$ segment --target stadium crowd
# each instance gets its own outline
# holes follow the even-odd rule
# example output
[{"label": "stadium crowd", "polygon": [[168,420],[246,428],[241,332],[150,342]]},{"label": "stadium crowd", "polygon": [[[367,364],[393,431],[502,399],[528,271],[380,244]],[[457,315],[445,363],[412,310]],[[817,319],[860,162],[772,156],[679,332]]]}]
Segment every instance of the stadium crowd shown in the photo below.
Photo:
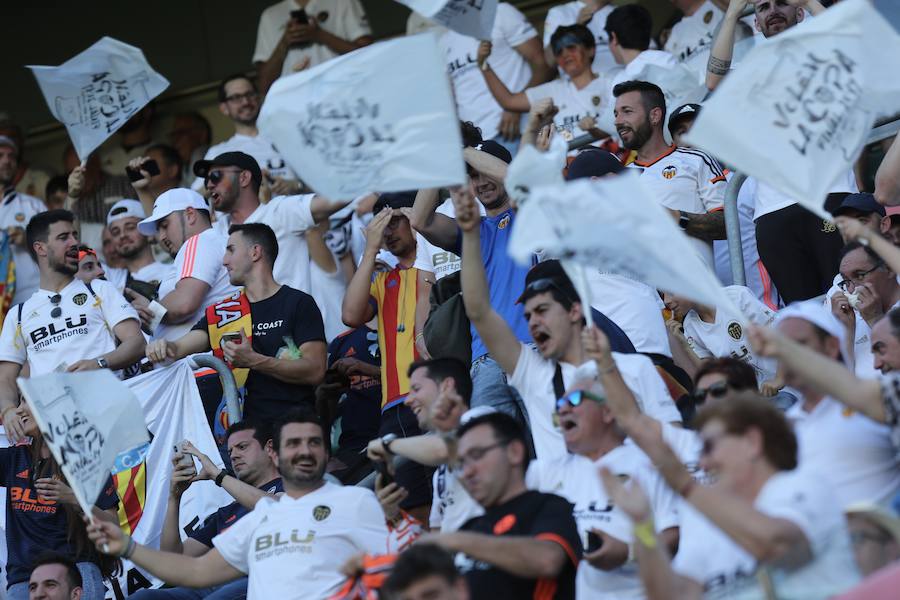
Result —
[{"label": "stadium crowd", "polygon": [[[265,94],[277,79],[362,49],[374,40],[360,0],[282,0],[261,14],[252,69],[220,81],[217,107],[234,125],[234,136],[219,142],[198,112],[176,115],[167,143],[153,138],[156,105],[148,104],[83,165],[69,146],[63,175],[52,177],[26,162],[23,132],[12,122],[0,123],[0,206],[9,301],[0,336],[0,416],[11,446],[0,449],[0,484],[6,488],[6,598],[101,600],[124,559],[164,584],[130,594],[144,600],[307,598],[363,599],[892,598],[900,582],[900,252],[900,217],[887,207],[900,204],[900,144],[875,143],[825,200],[834,221],[823,220],[780,191],[751,177],[741,187],[737,206],[747,285],[733,285],[723,206],[732,171],[685,139],[703,104],[666,105],[665,89],[634,77],[646,67],[688,67],[713,95],[723,79],[741,76],[739,50],[813,21],[834,4],[825,0],[672,0],[680,18],[661,27],[641,4],[578,0],[551,7],[541,34],[514,5],[500,1],[490,41],[478,41],[412,13],[407,33],[435,30],[445,57],[462,133],[468,184],[450,189],[424,189],[333,199],[312,191],[256,127]],[[187,439],[174,449],[164,526],[149,544],[138,544],[120,525],[116,486],[107,486],[89,516],[83,513],[17,385],[16,378],[108,368],[124,379],[209,351],[226,362],[242,394],[242,419],[222,426],[226,408],[218,375],[197,367],[194,378],[226,468]],[[594,264],[585,273],[593,304],[586,307],[558,257],[540,254],[524,267],[507,254],[518,210],[504,184],[510,163],[527,145],[546,152],[554,138],[585,140],[569,150],[565,180],[613,178],[636,171],[746,317],[742,325],[724,306],[708,306]],[[178,526],[183,497],[191,486],[220,486],[232,499],[188,532]],[[606,107],[614,113],[614,131],[601,130]]]}]

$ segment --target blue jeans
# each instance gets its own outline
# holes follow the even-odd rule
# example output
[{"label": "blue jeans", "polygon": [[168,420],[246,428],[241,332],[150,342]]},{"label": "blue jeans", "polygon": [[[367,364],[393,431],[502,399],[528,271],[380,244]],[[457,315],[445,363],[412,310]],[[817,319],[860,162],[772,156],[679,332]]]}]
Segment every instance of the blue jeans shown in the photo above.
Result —
[{"label": "blue jeans", "polygon": [[486,354],[472,362],[470,374],[473,383],[471,402],[471,407],[488,406],[505,413],[521,421],[525,415],[522,401],[517,391],[508,385],[506,375],[496,361]]},{"label": "blue jeans", "polygon": [[133,600],[245,600],[247,596],[248,578],[243,577],[234,581],[218,586],[197,589],[184,587],[180,587],[161,589],[143,589],[128,597]]},{"label": "blue jeans", "polygon": [[[78,562],[77,566],[82,577],[82,600],[104,600],[106,593],[106,589],[98,566],[91,562]],[[29,600],[29,581],[24,581],[12,585],[7,590],[7,600]]]}]

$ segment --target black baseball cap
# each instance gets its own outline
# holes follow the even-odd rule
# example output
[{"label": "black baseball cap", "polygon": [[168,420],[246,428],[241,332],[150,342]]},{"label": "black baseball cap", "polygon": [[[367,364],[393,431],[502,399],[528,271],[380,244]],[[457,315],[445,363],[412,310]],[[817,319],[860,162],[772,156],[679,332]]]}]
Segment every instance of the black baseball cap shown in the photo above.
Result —
[{"label": "black baseball cap", "polygon": [[876,201],[873,194],[869,193],[853,193],[847,195],[833,212],[834,216],[840,216],[849,212],[865,213],[867,214],[876,213],[883,217],[887,215],[885,207]]},{"label": "black baseball cap", "polygon": [[523,303],[533,296],[547,291],[553,287],[565,296],[573,303],[580,301],[578,294],[572,282],[558,260],[547,260],[536,265],[528,271],[525,281],[525,288],[515,304]]},{"label": "black baseball cap", "polygon": [[472,146],[475,150],[483,151],[503,161],[508,164],[511,163],[512,159],[511,153],[502,145],[492,140],[485,140]]},{"label": "black baseball cap", "polygon": [[566,173],[566,180],[569,181],[586,178],[597,177],[602,177],[611,173],[616,174],[621,172],[625,168],[616,156],[604,150],[596,149],[587,149],[578,154],[573,160],[569,166]]},{"label": "black baseball cap", "polygon": [[245,153],[238,151],[234,151],[221,154],[211,160],[199,160],[194,163],[193,168],[193,172],[196,176],[205,180],[209,172],[215,167],[222,167],[231,166],[246,170],[251,172],[251,176],[255,186],[258,189],[262,182],[262,174],[259,166],[256,160],[251,156]]},{"label": "black baseball cap", "polygon": [[373,207],[373,215],[377,214],[387,207],[394,209],[405,208],[409,208],[413,207],[417,192],[415,191],[405,191],[403,192],[393,192],[381,194]]},{"label": "black baseball cap", "polygon": [[675,126],[681,121],[688,118],[695,119],[701,109],[701,105],[694,103],[687,103],[676,108],[671,114],[668,121],[668,129],[670,134],[674,135]]}]

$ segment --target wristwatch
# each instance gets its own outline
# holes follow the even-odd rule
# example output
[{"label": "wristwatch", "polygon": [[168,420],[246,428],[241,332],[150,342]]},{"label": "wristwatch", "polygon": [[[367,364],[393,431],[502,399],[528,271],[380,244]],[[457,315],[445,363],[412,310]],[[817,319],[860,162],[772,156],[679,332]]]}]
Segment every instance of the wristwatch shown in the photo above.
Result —
[{"label": "wristwatch", "polygon": [[390,433],[385,435],[381,438],[381,442],[386,452],[393,455],[393,453],[390,448],[390,444],[394,442],[398,437],[395,433]]},{"label": "wristwatch", "polygon": [[214,484],[219,487],[221,487],[224,479],[228,474],[226,470],[227,469],[221,469],[219,473],[214,480]]},{"label": "wristwatch", "polygon": [[97,364],[100,369],[107,369],[109,368],[109,364],[106,358],[104,357],[99,357],[97,360]]},{"label": "wristwatch", "polygon": [[690,223],[690,217],[683,211],[679,211],[680,217],[679,215],[678,225],[682,230],[686,230]]}]

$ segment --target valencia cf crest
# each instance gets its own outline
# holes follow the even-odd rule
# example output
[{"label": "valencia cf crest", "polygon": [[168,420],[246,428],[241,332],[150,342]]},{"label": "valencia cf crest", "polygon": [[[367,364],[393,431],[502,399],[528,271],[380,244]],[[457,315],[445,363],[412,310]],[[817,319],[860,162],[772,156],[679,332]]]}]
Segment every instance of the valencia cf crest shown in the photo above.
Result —
[{"label": "valencia cf crest", "polygon": [[669,165],[662,170],[662,175],[664,179],[669,180],[673,179],[677,173],[677,168],[673,165]]},{"label": "valencia cf crest", "polygon": [[326,11],[322,11],[316,15],[316,19],[318,23],[324,23],[329,17],[329,13]]},{"label": "valencia cf crest", "polygon": [[73,301],[76,305],[81,306],[86,303],[88,298],[87,294],[83,293],[79,293],[73,297]]},{"label": "valencia cf crest", "polygon": [[737,321],[733,321],[728,324],[727,329],[729,336],[735,340],[740,340],[742,336],[742,327]]},{"label": "valencia cf crest", "polygon": [[711,21],[713,17],[713,11],[710,10],[705,13],[703,17],[703,22],[708,25]]},{"label": "valencia cf crest", "polygon": [[823,225],[821,231],[825,233],[832,233],[837,230],[836,225],[831,221],[822,219]]},{"label": "valencia cf crest", "polygon": [[504,229],[509,225],[510,221],[510,216],[507,214],[502,218],[498,224],[498,229],[502,230],[503,229]]},{"label": "valencia cf crest", "polygon": [[20,223],[25,221],[25,214],[20,212],[15,214],[15,220]]},{"label": "valencia cf crest", "polygon": [[313,516],[316,521],[323,521],[328,518],[331,512],[330,507],[323,505],[318,505],[313,510]]},{"label": "valencia cf crest", "polygon": [[601,104],[601,100],[602,101],[600,96],[593,96],[592,98],[592,102],[595,106],[599,106]]}]

